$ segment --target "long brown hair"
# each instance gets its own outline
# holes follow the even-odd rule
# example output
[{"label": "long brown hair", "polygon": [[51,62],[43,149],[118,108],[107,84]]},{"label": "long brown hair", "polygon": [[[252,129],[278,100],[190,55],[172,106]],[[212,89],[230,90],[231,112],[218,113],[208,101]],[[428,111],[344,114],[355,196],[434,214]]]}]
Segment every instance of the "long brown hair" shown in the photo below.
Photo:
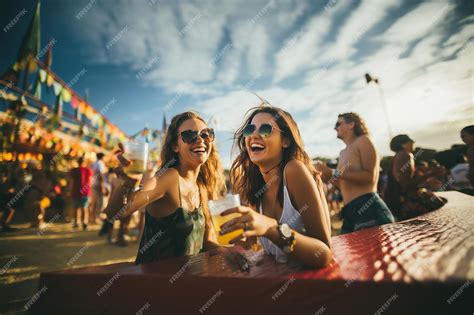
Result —
[{"label": "long brown hair", "polygon": [[[250,109],[246,114],[246,118],[234,135],[234,141],[233,150],[239,149],[239,152],[231,167],[230,173],[232,188],[234,192],[239,192],[242,202],[257,207],[260,205],[264,190],[262,189],[266,184],[260,171],[257,165],[251,162],[250,158],[245,145],[245,138],[243,135],[243,129],[251,122],[255,115],[262,113],[267,113],[272,115],[279,128],[282,132],[282,136],[288,138],[289,142],[289,146],[283,149],[283,157],[278,172],[278,176],[282,179],[285,166],[290,160],[294,159],[303,162],[312,175],[315,180],[319,180],[319,174],[314,167],[310,158],[305,151],[302,139],[296,123],[290,113],[277,107],[269,106],[258,106]],[[278,199],[281,206],[283,206],[283,185],[281,184],[278,191]]]},{"label": "long brown hair", "polygon": [[364,120],[361,116],[356,113],[352,112],[348,112],[348,113],[339,114],[337,118],[342,118],[348,123],[354,122],[354,134],[357,136],[366,135],[370,134]]},{"label": "long brown hair", "polygon": [[[223,195],[226,190],[224,173],[220,157],[214,142],[211,145],[209,156],[205,163],[201,165],[197,180],[198,185],[201,198],[201,203],[203,207],[207,225],[210,221],[207,205],[207,201],[210,199],[217,199]],[[204,119],[194,112],[189,111],[177,115],[173,117],[167,131],[161,154],[161,159],[162,163],[161,168],[158,172],[165,171],[169,168],[172,167],[177,169],[180,163],[178,154],[172,149],[177,144],[179,127],[187,120],[192,119],[198,119],[207,125]]]}]

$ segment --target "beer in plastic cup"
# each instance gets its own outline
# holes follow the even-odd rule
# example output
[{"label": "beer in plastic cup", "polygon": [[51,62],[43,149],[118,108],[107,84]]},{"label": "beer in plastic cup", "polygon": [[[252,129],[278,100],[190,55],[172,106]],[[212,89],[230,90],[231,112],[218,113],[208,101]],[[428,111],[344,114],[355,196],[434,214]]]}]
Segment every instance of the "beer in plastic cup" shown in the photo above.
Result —
[{"label": "beer in plastic cup", "polygon": [[218,243],[222,245],[231,245],[229,242],[234,238],[238,236],[243,233],[243,229],[239,229],[222,235],[219,234],[222,225],[232,219],[240,217],[242,215],[239,213],[233,213],[225,216],[221,216],[221,213],[228,209],[238,206],[240,206],[240,200],[239,195],[228,195],[224,198],[219,200],[210,200],[208,204],[212,220],[217,236]]},{"label": "beer in plastic cup", "polygon": [[123,169],[128,174],[143,174],[146,170],[147,163],[148,157],[148,143],[132,141],[130,141],[125,144],[125,157],[133,163]]}]

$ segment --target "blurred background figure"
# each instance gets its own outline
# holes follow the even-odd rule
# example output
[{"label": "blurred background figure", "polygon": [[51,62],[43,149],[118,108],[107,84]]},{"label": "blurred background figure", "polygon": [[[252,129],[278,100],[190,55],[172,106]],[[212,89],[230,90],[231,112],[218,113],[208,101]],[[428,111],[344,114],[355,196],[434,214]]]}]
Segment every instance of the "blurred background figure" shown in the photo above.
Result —
[{"label": "blurred background figure", "polygon": [[467,156],[467,161],[469,165],[468,178],[472,185],[474,186],[474,125],[471,125],[464,127],[461,131],[460,135],[463,142],[468,146],[466,154]]},{"label": "blurred background figure", "polygon": [[89,223],[94,226],[97,222],[97,218],[103,209],[104,200],[103,200],[106,193],[106,187],[105,176],[107,172],[106,166],[103,160],[104,154],[102,153],[96,153],[97,159],[91,166],[93,175],[91,186],[91,195],[89,211]]},{"label": "blurred background figure", "polygon": [[38,169],[32,171],[32,178],[28,185],[23,189],[24,193],[24,204],[28,206],[27,211],[29,211],[28,216],[30,219],[31,227],[39,227],[40,229],[44,226],[44,222],[47,208],[51,207],[51,201],[48,197],[53,187],[52,174],[48,169],[36,170]]},{"label": "blurred background figure", "polygon": [[395,155],[391,161],[388,173],[388,177],[387,188],[384,195],[387,204],[398,220],[404,220],[434,210],[438,209],[446,203],[446,200],[435,195],[423,186],[427,186],[427,181],[431,180],[435,176],[443,174],[443,170],[434,164],[431,168],[428,163],[419,163],[418,171],[415,167],[415,160],[413,155],[414,147],[414,141],[407,135],[402,134],[394,137],[391,141],[390,146],[391,150],[395,152]]},{"label": "blurred background figure", "polygon": [[13,201],[15,197],[15,189],[10,184],[6,176],[2,176],[0,184],[0,232],[9,232],[17,229],[8,226],[12,219],[15,211],[14,209],[14,205]]},{"label": "blurred background figure", "polygon": [[72,199],[73,207],[72,227],[75,228],[79,227],[78,221],[80,221],[83,229],[86,230],[88,225],[89,220],[88,205],[89,207],[92,173],[90,168],[85,166],[84,161],[82,157],[77,160],[78,164],[78,167],[74,168],[70,171],[69,178],[68,193]]},{"label": "blurred background figure", "polygon": [[452,167],[449,174],[450,178],[449,183],[450,181],[450,188],[470,195],[474,195],[474,187],[470,181],[468,177],[469,173],[469,164],[467,163],[467,159],[465,155],[461,154],[457,154],[455,158],[455,166]]}]

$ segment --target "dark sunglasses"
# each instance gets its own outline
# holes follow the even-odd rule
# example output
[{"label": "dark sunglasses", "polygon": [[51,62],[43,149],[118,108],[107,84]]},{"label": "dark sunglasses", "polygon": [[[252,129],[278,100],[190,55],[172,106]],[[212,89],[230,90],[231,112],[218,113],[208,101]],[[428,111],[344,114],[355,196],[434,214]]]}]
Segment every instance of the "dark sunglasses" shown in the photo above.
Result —
[{"label": "dark sunglasses", "polygon": [[[260,126],[258,130],[258,134],[263,137],[267,137],[271,135],[274,129],[280,130],[282,132],[281,130],[277,128],[272,126],[271,124],[265,123]],[[248,137],[252,135],[255,131],[257,129],[256,125],[252,124],[249,124],[244,128],[242,133],[244,137]]]},{"label": "dark sunglasses", "polygon": [[193,130],[186,130],[182,132],[179,134],[184,142],[188,144],[192,144],[197,142],[199,135],[205,142],[209,143],[214,141],[215,137],[214,130],[211,128],[207,128],[200,131],[200,132]]},{"label": "dark sunglasses", "polygon": [[334,129],[337,129],[342,123],[343,122],[337,121],[335,125]]}]

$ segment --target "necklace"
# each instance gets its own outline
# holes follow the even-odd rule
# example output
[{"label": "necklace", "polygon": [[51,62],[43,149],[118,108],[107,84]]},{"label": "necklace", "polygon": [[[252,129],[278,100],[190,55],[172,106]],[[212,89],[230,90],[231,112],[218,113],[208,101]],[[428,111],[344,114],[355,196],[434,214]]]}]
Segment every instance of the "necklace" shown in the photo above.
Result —
[{"label": "necklace", "polygon": [[[192,184],[187,181],[187,180],[180,176],[186,184],[185,186],[189,191],[190,189],[190,198],[187,198],[188,200],[191,204],[192,205],[198,204],[200,201],[199,187]],[[191,207],[194,209],[198,207],[198,206],[194,207]],[[196,191],[198,192],[196,195]],[[191,212],[193,211],[188,211]]]},{"label": "necklace", "polygon": [[281,161],[279,161],[278,164],[277,164],[268,170],[263,172],[264,174],[268,174],[269,173],[274,169],[281,165]]}]

